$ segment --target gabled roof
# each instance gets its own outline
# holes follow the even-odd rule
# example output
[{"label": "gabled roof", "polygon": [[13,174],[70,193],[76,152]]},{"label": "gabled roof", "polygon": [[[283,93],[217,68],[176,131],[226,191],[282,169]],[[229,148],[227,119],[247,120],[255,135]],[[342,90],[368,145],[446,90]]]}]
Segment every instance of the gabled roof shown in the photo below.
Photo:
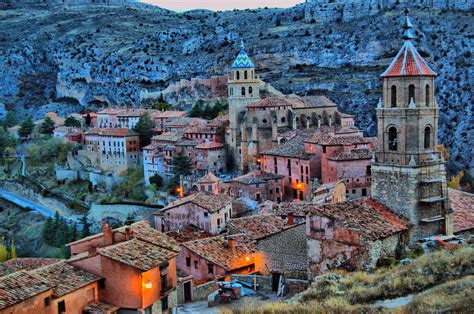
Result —
[{"label": "gabled roof", "polygon": [[241,49],[238,55],[234,61],[231,67],[234,68],[254,68],[255,66],[248,55],[247,54],[244,49]]},{"label": "gabled roof", "polygon": [[205,231],[193,226],[194,225],[187,225],[182,228],[176,231],[172,231],[166,232],[166,235],[172,238],[176,241],[180,243],[192,241],[196,240],[210,237],[211,235]]},{"label": "gabled roof", "polygon": [[0,263],[0,267],[4,266],[8,268],[10,272],[14,272],[22,270],[32,270],[61,261],[59,259],[49,258],[15,258],[7,261],[3,263]]},{"label": "gabled roof", "polygon": [[274,215],[265,214],[263,215],[258,215],[232,219],[228,224],[229,228],[234,229],[246,235],[249,239],[255,240],[280,232],[288,227],[287,223],[282,219]]},{"label": "gabled roof", "polygon": [[105,136],[122,137],[135,136],[139,136],[139,134],[135,131],[131,129],[125,128],[95,128],[86,132],[85,135],[92,135]]},{"label": "gabled roof", "polygon": [[206,175],[199,179],[197,183],[213,183],[221,181],[220,179],[211,172],[208,172]]},{"label": "gabled roof", "polygon": [[286,143],[279,145],[273,147],[265,151],[261,152],[261,155],[265,155],[278,156],[308,160],[315,156],[315,154],[306,152],[304,146],[304,141],[309,137],[306,135],[297,135]]},{"label": "gabled roof", "polygon": [[232,203],[232,197],[222,194],[218,194],[216,195],[205,192],[199,192],[179,199],[171,203],[164,208],[154,213],[156,215],[160,215],[172,208],[183,205],[187,203],[192,203],[212,213],[217,211]]},{"label": "gabled roof", "polygon": [[204,142],[200,144],[195,147],[197,149],[210,149],[223,148],[224,146],[224,144],[213,141],[209,142]]},{"label": "gabled roof", "polygon": [[329,160],[340,161],[360,160],[367,159],[371,159],[372,157],[372,152],[368,149],[363,148],[361,149],[353,149],[349,152],[337,152],[328,157]]},{"label": "gabled roof", "polygon": [[61,297],[83,287],[98,281],[101,279],[100,277],[67,263],[65,260],[60,262],[45,266],[32,271],[39,278],[46,282],[49,287],[53,289],[53,295],[57,297]]},{"label": "gabled roof", "polygon": [[437,74],[420,55],[417,50],[414,46],[411,40],[406,40],[398,53],[394,59],[386,70],[380,77],[388,77],[411,76],[436,76]]},{"label": "gabled roof", "polygon": [[256,170],[243,175],[232,179],[233,182],[237,182],[248,185],[260,184],[264,183],[269,180],[278,180],[283,178],[283,176],[281,175]]},{"label": "gabled roof", "polygon": [[51,287],[46,284],[46,282],[26,271],[22,270],[2,277],[0,277],[0,310],[5,309],[16,304],[27,300],[41,293],[51,290]]},{"label": "gabled roof", "polygon": [[454,233],[456,233],[474,229],[474,194],[469,193],[453,189],[450,188],[448,192],[450,204],[453,211],[453,225]]}]

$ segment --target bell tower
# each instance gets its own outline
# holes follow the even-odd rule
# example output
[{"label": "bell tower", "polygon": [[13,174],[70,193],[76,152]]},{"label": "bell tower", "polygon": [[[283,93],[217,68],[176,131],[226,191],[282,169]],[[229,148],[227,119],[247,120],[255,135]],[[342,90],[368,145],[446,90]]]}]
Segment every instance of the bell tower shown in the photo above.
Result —
[{"label": "bell tower", "polygon": [[246,105],[256,102],[260,100],[260,92],[259,90],[260,80],[255,73],[255,66],[245,51],[243,41],[241,43],[241,49],[237,57],[232,64],[228,80],[228,96],[230,131],[227,137],[227,143],[229,143],[229,148],[234,160],[237,164],[238,168],[241,169],[241,142],[242,138],[241,133],[241,123],[242,113],[245,109]]},{"label": "bell tower", "polygon": [[379,103],[377,108],[378,130],[378,145],[372,167],[372,197],[384,204],[398,214],[410,220],[413,226],[410,238],[411,243],[428,236],[452,234],[452,223],[448,200],[445,168],[443,157],[437,147],[439,111],[434,95],[434,79],[437,75],[418,52],[413,43],[414,36],[412,32],[413,26],[408,15],[408,10],[406,10],[403,25],[403,46],[389,66],[381,76],[383,80],[383,99]]}]

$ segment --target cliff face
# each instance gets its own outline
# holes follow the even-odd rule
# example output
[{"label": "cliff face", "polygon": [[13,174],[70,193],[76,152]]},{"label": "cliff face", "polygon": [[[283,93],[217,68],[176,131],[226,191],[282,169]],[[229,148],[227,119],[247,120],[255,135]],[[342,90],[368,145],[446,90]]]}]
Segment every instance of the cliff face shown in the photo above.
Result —
[{"label": "cliff face", "polygon": [[[216,77],[226,74],[239,49],[239,42],[242,37],[261,78],[286,93],[307,94],[324,94],[340,105],[342,111],[357,115],[357,124],[373,136],[375,129],[375,107],[381,94],[381,81],[379,77],[401,46],[401,12],[405,6],[386,1],[350,1],[356,6],[350,10],[345,5],[341,15],[316,10],[321,1],[309,1],[290,9],[272,9],[233,11],[217,13],[201,10],[180,14],[154,7],[136,4],[116,6],[16,6],[0,5],[0,101],[21,117],[29,115],[39,116],[50,110],[66,113],[86,107],[98,108],[107,105],[129,105],[140,106],[163,91],[169,100],[176,103],[179,97],[190,103],[199,98],[219,97],[225,91],[225,80]],[[440,142],[446,143],[451,152],[450,167],[460,169],[472,168],[473,106],[471,94],[473,80],[472,52],[474,27],[472,10],[466,12],[462,6],[468,2],[432,0],[429,4],[413,6],[411,14],[416,30],[418,49],[440,75],[436,80],[437,101],[441,108]],[[362,16],[368,2],[381,9]],[[342,6],[344,1],[329,1],[326,6]],[[438,3],[459,3],[459,7],[442,6]]]}]

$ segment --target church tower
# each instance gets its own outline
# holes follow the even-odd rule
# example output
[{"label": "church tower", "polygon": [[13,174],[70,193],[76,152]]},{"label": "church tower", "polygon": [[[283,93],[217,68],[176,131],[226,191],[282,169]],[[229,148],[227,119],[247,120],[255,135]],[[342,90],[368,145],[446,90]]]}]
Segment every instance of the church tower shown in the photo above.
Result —
[{"label": "church tower", "polygon": [[244,46],[242,41],[241,45],[241,49],[237,57],[231,66],[231,70],[228,81],[228,97],[229,113],[230,131],[226,142],[229,143],[230,154],[232,155],[238,169],[242,169],[241,164],[241,119],[242,117],[241,112],[245,111],[246,105],[256,102],[260,100],[260,92],[259,90],[260,80],[255,73],[255,66],[245,51]]},{"label": "church tower", "polygon": [[413,27],[406,9],[403,27],[404,31],[403,36],[404,44],[385,72],[381,75],[383,82],[383,101],[380,101],[377,109],[378,129],[378,145],[372,167],[372,197],[385,205],[399,215],[406,217],[413,225],[410,240],[411,244],[422,238],[435,235],[452,235],[452,226],[443,156],[437,148],[439,110],[434,95],[434,81],[436,74],[418,52],[413,43],[414,36],[412,32]]}]

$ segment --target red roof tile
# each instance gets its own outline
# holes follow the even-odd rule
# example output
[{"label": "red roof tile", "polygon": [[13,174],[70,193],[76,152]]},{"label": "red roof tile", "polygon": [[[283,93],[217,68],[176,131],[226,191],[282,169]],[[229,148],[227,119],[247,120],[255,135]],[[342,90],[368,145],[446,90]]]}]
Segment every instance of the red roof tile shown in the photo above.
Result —
[{"label": "red roof tile", "polygon": [[89,135],[110,136],[117,137],[138,136],[140,135],[132,129],[124,128],[97,128],[89,131],[84,134]]},{"label": "red roof tile", "polygon": [[223,148],[224,146],[224,144],[212,141],[213,142],[204,142],[196,146],[196,149],[206,149]]},{"label": "red roof tile", "polygon": [[51,289],[44,281],[26,271],[22,270],[2,277],[0,277],[0,310],[2,310],[31,298],[39,294],[47,291]]},{"label": "red roof tile", "polygon": [[8,267],[13,272],[23,270],[32,270],[45,266],[56,263],[60,261],[60,259],[48,258],[15,258],[7,261],[1,264],[0,265],[2,265]]},{"label": "red roof tile", "polygon": [[450,205],[453,210],[453,225],[454,233],[456,233],[469,230],[474,229],[474,194],[472,194],[453,189],[449,189],[448,193],[449,197]]},{"label": "red roof tile", "polygon": [[404,44],[392,62],[386,70],[381,76],[384,77],[412,76],[435,76],[437,75],[430,67],[427,62],[423,59],[414,46],[411,40],[406,40]]},{"label": "red roof tile", "polygon": [[165,234],[180,243],[206,238],[211,236],[210,234],[205,231],[191,225],[187,225],[181,229],[177,231],[173,231],[167,232]]},{"label": "red roof tile", "polygon": [[256,240],[281,231],[287,228],[288,226],[284,220],[279,217],[272,215],[256,215],[245,217],[232,219],[228,224],[229,228],[245,234],[249,239]]},{"label": "red roof tile", "polygon": [[175,207],[183,205],[190,202],[198,206],[211,212],[215,212],[219,210],[232,203],[232,197],[222,194],[218,194],[216,195],[205,192],[199,192],[179,199],[171,203],[164,208],[154,213],[156,215],[161,215],[168,210]]}]

